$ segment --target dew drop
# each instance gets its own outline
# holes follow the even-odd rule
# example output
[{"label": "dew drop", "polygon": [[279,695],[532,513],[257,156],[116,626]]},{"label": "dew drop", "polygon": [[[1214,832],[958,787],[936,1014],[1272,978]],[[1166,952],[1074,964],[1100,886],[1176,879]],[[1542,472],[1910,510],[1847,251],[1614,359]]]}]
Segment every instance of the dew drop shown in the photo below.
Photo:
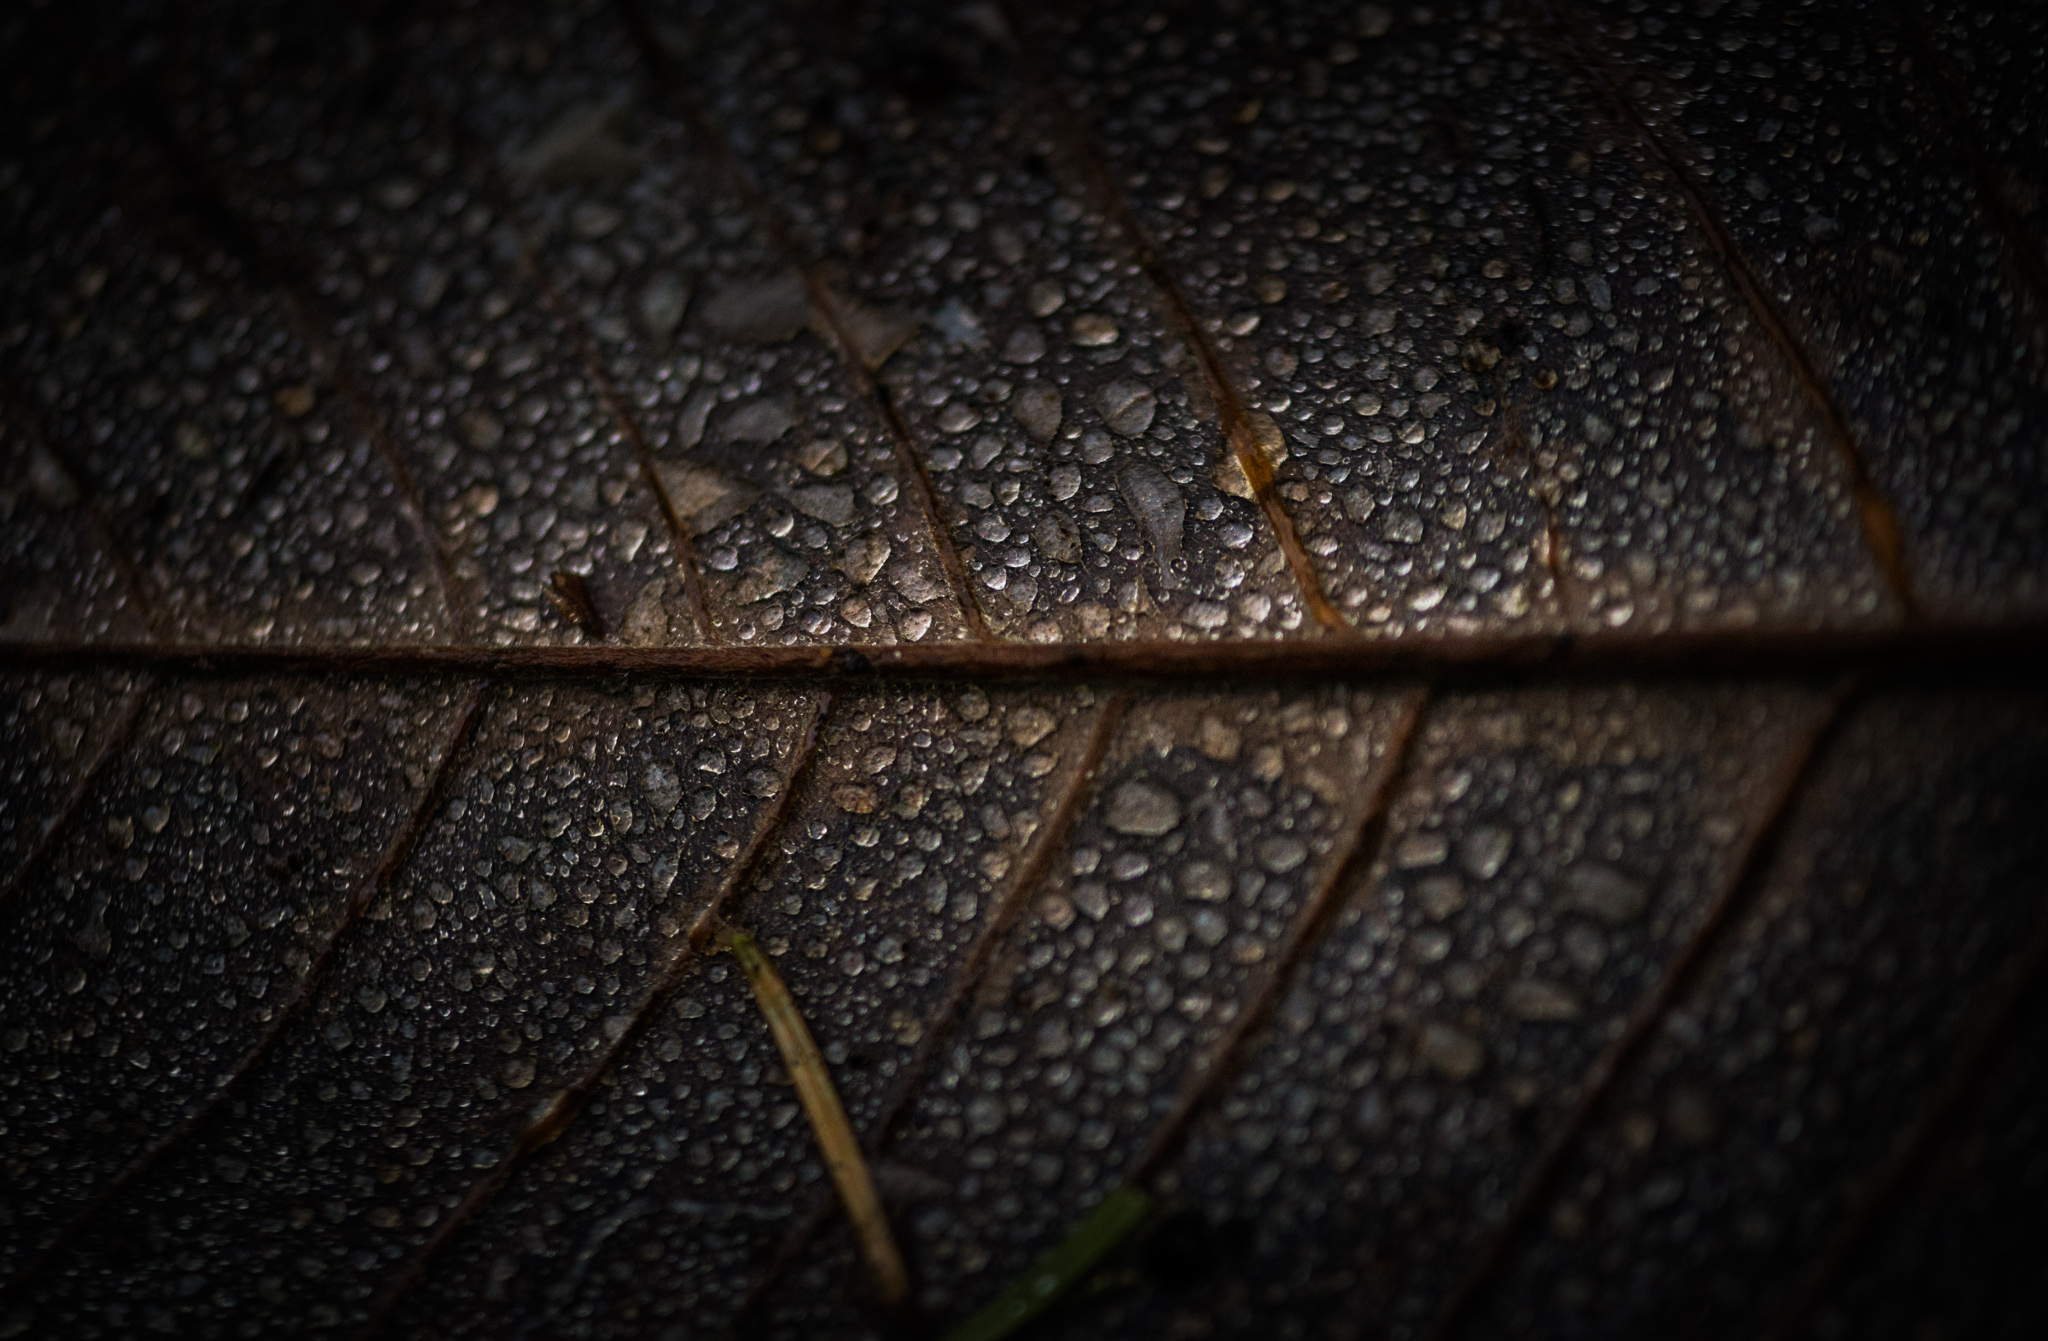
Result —
[{"label": "dew drop", "polygon": [[1104,821],[1116,832],[1138,836],[1157,836],[1171,831],[1181,823],[1182,805],[1177,795],[1152,779],[1140,776],[1125,782],[1112,794]]}]

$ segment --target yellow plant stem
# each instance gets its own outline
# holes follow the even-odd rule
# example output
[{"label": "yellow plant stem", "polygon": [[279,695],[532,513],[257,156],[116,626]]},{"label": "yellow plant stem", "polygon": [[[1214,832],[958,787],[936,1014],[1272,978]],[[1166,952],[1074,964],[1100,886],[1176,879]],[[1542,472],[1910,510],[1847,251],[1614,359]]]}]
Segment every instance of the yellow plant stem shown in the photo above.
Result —
[{"label": "yellow plant stem", "polygon": [[854,1229],[862,1256],[872,1274],[881,1304],[892,1310],[901,1306],[910,1292],[907,1270],[878,1195],[865,1158],[818,1047],[784,982],[754,940],[743,931],[727,928],[719,938],[740,963],[785,1062],[827,1168]]}]

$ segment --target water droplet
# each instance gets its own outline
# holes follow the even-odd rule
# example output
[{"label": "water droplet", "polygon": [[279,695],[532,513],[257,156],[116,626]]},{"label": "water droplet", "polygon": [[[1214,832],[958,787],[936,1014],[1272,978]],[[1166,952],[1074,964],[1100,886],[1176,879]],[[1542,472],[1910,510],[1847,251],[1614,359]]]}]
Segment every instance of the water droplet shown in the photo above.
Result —
[{"label": "water droplet", "polygon": [[1503,992],[1503,1005],[1510,1014],[1521,1020],[1535,1022],[1553,1022],[1577,1019],[1582,1015],[1583,1009],[1576,995],[1564,987],[1542,980],[1524,979],[1510,983]]},{"label": "water droplet", "polygon": [[854,494],[851,485],[827,485],[821,484],[791,489],[787,496],[792,504],[799,512],[834,526],[844,526],[852,521],[854,513]]},{"label": "water droplet", "polygon": [[1220,865],[1205,861],[1195,861],[1185,866],[1180,873],[1179,882],[1182,892],[1189,898],[1204,902],[1220,902],[1228,897],[1231,887],[1230,873]]},{"label": "water droplet", "polygon": [[696,533],[706,532],[743,513],[758,496],[753,489],[709,468],[680,465],[662,465],[659,470],[663,483],[679,513],[686,517]]},{"label": "water droplet", "polygon": [[473,409],[463,413],[459,418],[457,426],[463,437],[471,446],[481,450],[487,450],[496,446],[504,437],[503,423],[488,412],[480,409]]},{"label": "water droplet", "polygon": [[1056,387],[1041,382],[1027,382],[1020,386],[1011,398],[1011,411],[1032,441],[1040,443],[1050,441],[1059,428],[1063,415],[1062,397]]},{"label": "water droplet", "polygon": [[1126,504],[1137,519],[1154,556],[1161,586],[1170,589],[1175,585],[1172,569],[1181,557],[1186,505],[1179,488],[1158,468],[1145,461],[1127,463],[1118,474],[1119,490]]},{"label": "water droplet", "polygon": [[730,441],[766,444],[774,442],[798,423],[794,408],[786,398],[770,396],[750,401],[730,412],[722,422],[722,435]]},{"label": "water droplet", "polygon": [[1006,1119],[1006,1109],[1001,1099],[991,1095],[981,1095],[967,1103],[964,1116],[971,1136],[985,1136],[1001,1129]]},{"label": "water droplet", "polygon": [[1078,562],[1081,556],[1079,532],[1071,518],[1055,508],[1042,516],[1032,528],[1032,538],[1046,557],[1056,562],[1069,563]]},{"label": "water droplet", "polygon": [[779,548],[771,546],[765,549],[737,586],[736,597],[742,604],[756,603],[794,588],[809,571],[809,565],[802,559]]},{"label": "water droplet", "polygon": [[1424,534],[1423,522],[1414,513],[1400,509],[1390,509],[1385,515],[1381,525],[1382,534],[1389,542],[1410,545],[1420,542]]},{"label": "water droplet", "polygon": [[175,445],[179,454],[190,460],[205,460],[212,454],[213,444],[210,437],[202,427],[190,421],[181,421],[176,426],[174,432]]},{"label": "water droplet", "polygon": [[1510,854],[1512,846],[1512,834],[1507,829],[1497,826],[1486,825],[1474,829],[1460,840],[1458,845],[1459,861],[1464,870],[1475,879],[1486,880],[1497,874]]},{"label": "water droplet", "polygon": [[951,299],[931,316],[931,325],[943,335],[952,346],[977,349],[987,346],[987,340],[980,317],[958,299]]},{"label": "water droplet", "polygon": [[1234,728],[1214,716],[1205,716],[1198,729],[1197,746],[1208,757],[1221,761],[1228,761],[1237,758],[1241,748],[1241,734]]},{"label": "water droplet", "polygon": [[839,330],[835,332],[815,315],[810,325],[822,337],[831,338],[841,332],[850,343],[870,370],[880,367],[917,332],[922,320],[916,313],[899,308],[874,306],[847,295],[835,294],[832,299]]},{"label": "water droplet", "polygon": [[1075,344],[1084,347],[1100,347],[1115,343],[1119,338],[1120,332],[1116,323],[1106,315],[1095,313],[1086,313],[1073,318],[1070,329],[1071,337]]},{"label": "water droplet", "polygon": [[856,585],[867,586],[888,560],[892,551],[891,543],[883,534],[869,533],[850,541],[843,552],[839,567]]},{"label": "water droplet", "polygon": [[1154,421],[1158,401],[1152,390],[1141,383],[1120,379],[1103,387],[1095,396],[1095,405],[1109,428],[1121,436],[1136,436],[1144,433]]},{"label": "water droplet", "polygon": [[808,326],[811,316],[811,300],[802,275],[792,270],[763,278],[729,284],[711,295],[699,308],[697,321],[716,335],[738,343],[767,345],[788,342]]},{"label": "water droplet", "polygon": [[1480,1040],[1440,1022],[1431,1022],[1424,1027],[1418,1040],[1417,1049],[1419,1058],[1453,1083],[1463,1082],[1478,1072],[1485,1064],[1485,1049]]},{"label": "water droplet", "polygon": [[1256,852],[1261,865],[1274,874],[1284,874],[1301,866],[1307,858],[1308,849],[1301,840],[1291,835],[1280,835],[1261,840],[1257,845]]},{"label": "water droplet", "polygon": [[1564,873],[1561,883],[1561,897],[1565,906],[1613,925],[1620,925],[1633,921],[1645,910],[1649,900],[1649,890],[1646,885],[1616,868],[1600,863],[1579,863]]},{"label": "water droplet", "polygon": [[649,765],[642,779],[642,789],[650,805],[660,817],[666,817],[676,808],[681,798],[681,785],[677,773],[666,764],[654,763]]},{"label": "water droplet", "polygon": [[1416,896],[1426,916],[1434,920],[1443,920],[1463,908],[1467,901],[1467,894],[1462,882],[1455,875],[1436,875],[1417,881]]},{"label": "water droplet", "polygon": [[1832,240],[1840,235],[1840,225],[1835,219],[1818,214],[1809,216],[1802,222],[1802,231],[1810,242],[1820,243]]},{"label": "water droplet", "polygon": [[833,790],[833,801],[845,813],[863,815],[874,813],[880,806],[880,798],[873,789],[849,783],[840,785]]},{"label": "water droplet", "polygon": [[1125,782],[1112,794],[1104,820],[1110,828],[1120,833],[1141,836],[1157,836],[1171,831],[1179,825],[1182,815],[1181,801],[1176,794],[1149,778],[1139,777]]},{"label": "water droplet", "polygon": [[643,287],[637,302],[636,314],[644,332],[655,342],[666,342],[678,327],[691,296],[688,284],[673,272],[663,271],[653,275]]},{"label": "water droplet", "polygon": [[1449,848],[1448,841],[1442,833],[1433,831],[1408,835],[1395,847],[1395,864],[1402,869],[1414,869],[1441,864],[1447,857]]},{"label": "water droplet", "polygon": [[616,138],[615,131],[629,103],[630,90],[622,90],[616,94],[568,109],[525,147],[507,152],[506,161],[513,175],[532,185],[547,186],[579,181],[606,181],[630,177],[640,169],[640,155]]},{"label": "water droplet", "polygon": [[79,494],[71,478],[55,458],[39,443],[30,449],[29,481],[38,501],[45,507],[56,511],[67,508],[78,502]]},{"label": "water droplet", "polygon": [[1028,748],[1038,743],[1056,728],[1057,722],[1051,713],[1039,708],[1025,707],[1012,712],[1009,717],[1010,739],[1020,748]]},{"label": "water droplet", "polygon": [[1004,360],[1013,363],[1027,365],[1037,362],[1046,355],[1046,345],[1042,333],[1034,326],[1027,325],[1017,329],[1006,342],[1003,352]]},{"label": "water droplet", "polygon": [[807,471],[821,476],[830,477],[836,475],[849,466],[849,456],[843,443],[836,439],[813,439],[800,448],[797,454],[798,463]]}]

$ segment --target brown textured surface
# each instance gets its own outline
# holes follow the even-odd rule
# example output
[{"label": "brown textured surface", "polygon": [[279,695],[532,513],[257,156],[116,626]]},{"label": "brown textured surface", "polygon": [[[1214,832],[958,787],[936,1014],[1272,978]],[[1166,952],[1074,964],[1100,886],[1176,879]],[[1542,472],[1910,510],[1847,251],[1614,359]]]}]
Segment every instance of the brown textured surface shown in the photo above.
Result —
[{"label": "brown textured surface", "polygon": [[[1392,5],[451,3],[342,7],[139,0],[17,7],[0,20],[0,860],[0,1335],[888,1336],[957,1322],[1128,1178],[1160,1197],[1162,1218],[1038,1331],[1045,1336],[2034,1335],[2045,1305],[2015,1244],[2038,1226],[2048,709],[2036,686],[2048,601],[2042,22],[1996,6],[1630,2]],[[716,912],[772,955],[825,1056],[912,1267],[913,1316],[876,1314],[788,1079],[735,966],[689,941]]]}]

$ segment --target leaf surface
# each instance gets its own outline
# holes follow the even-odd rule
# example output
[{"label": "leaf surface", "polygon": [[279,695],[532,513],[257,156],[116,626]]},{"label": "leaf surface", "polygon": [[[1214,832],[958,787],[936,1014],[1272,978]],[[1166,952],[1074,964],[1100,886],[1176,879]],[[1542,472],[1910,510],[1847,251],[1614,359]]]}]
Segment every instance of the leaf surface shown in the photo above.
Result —
[{"label": "leaf surface", "polygon": [[0,345],[0,1034],[0,1332],[79,1335],[884,1335],[795,1092],[739,971],[694,933],[727,921],[760,945],[816,1038],[910,1267],[918,1325],[952,1327],[1001,1294],[1116,1188],[1159,1209],[1121,1260],[1033,1325],[1047,1335],[1753,1331],[2039,1318],[2010,1254],[1925,1250],[1939,1225],[1982,1247],[2031,1214],[2043,924],[2043,700],[2043,277],[2038,20],[2006,13],[1522,5],[1017,8],[430,4],[365,18],[251,2],[9,14]]}]

